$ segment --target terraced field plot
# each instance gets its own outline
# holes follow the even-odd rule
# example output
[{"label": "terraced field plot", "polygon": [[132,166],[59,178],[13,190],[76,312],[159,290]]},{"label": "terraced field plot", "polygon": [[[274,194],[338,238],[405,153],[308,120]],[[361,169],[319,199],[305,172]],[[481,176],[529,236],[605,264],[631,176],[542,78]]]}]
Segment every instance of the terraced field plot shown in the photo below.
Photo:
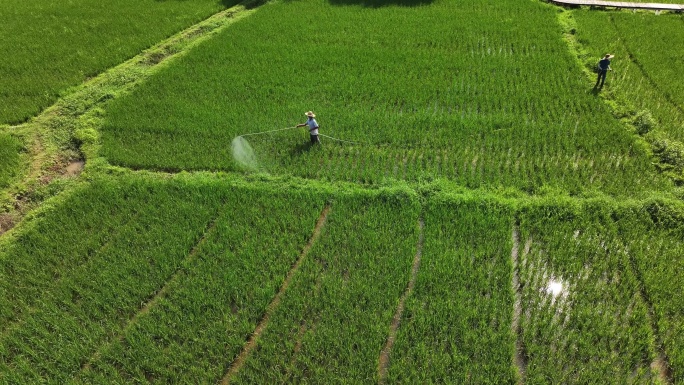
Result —
[{"label": "terraced field plot", "polygon": [[183,1],[121,0],[109,1],[75,0],[67,2],[55,0],[4,0],[0,5],[0,95],[0,123],[18,123],[27,119],[54,103],[68,89],[129,58],[162,39],[234,3],[230,0],[199,0]]},{"label": "terraced field plot", "polygon": [[526,354],[525,380],[530,383],[637,383],[649,383],[653,380],[650,365],[655,355],[648,305],[641,296],[639,275],[633,268],[622,238],[608,213],[597,207],[587,213],[559,210],[553,216],[544,215],[545,207],[522,217],[520,225],[520,252],[518,269],[521,300],[520,316],[521,342]]},{"label": "terraced field plot", "polygon": [[[630,75],[640,69],[647,101],[634,104],[652,110],[659,124],[650,134],[636,135],[620,120],[619,100],[638,96],[615,78],[598,93],[564,38],[563,18],[587,10],[565,11],[536,1],[444,0],[296,0],[231,8],[222,32],[197,26],[186,33],[212,37],[157,66],[152,59],[138,61],[153,76],[132,91],[104,89],[73,94],[71,107],[97,106],[81,117],[55,111],[57,121],[75,128],[58,142],[71,142],[87,162],[82,176],[50,182],[43,173],[34,181],[13,177],[27,157],[35,168],[50,168],[31,152],[16,158],[22,143],[0,134],[0,161],[0,182],[19,192],[16,200],[0,208],[21,219],[11,206],[40,195],[53,196],[0,238],[0,383],[315,383],[676,384],[684,381],[684,306],[679,294],[684,283],[682,194],[653,155],[653,132],[674,138],[673,101],[679,86],[653,86],[670,75],[632,56]],[[239,134],[294,126],[308,109],[316,110],[322,133],[354,142],[338,142],[324,136],[321,148],[308,149],[306,132],[293,130],[245,138],[256,152],[260,174],[246,172],[231,158],[231,140]],[[584,38],[600,28],[606,14],[617,24],[676,29],[675,16],[602,12],[576,24],[579,44],[600,53],[607,41]],[[153,5],[178,10],[230,5],[196,1]],[[32,133],[51,146],[52,126],[45,124]],[[667,59],[655,49],[639,47],[639,53]],[[112,73],[124,76],[134,67],[122,66]],[[78,99],[105,95],[102,103]],[[113,23],[123,23],[121,14],[112,14]],[[633,41],[649,45],[646,34]],[[631,28],[614,29],[627,37]]]},{"label": "terraced field plot", "polygon": [[572,14],[577,23],[577,37],[582,46],[592,54],[594,62],[607,52],[614,53],[616,57],[613,65],[614,70],[610,75],[609,86],[630,102],[637,111],[646,110],[650,111],[659,124],[659,128],[670,137],[679,141],[684,140],[684,84],[676,80],[681,69],[680,64],[684,59],[684,49],[670,45],[674,41],[682,41],[684,37],[684,16],[675,14],[656,15],[651,13],[573,11]]},{"label": "terraced field plot", "polygon": [[358,199],[334,201],[320,240],[313,248],[293,280],[278,309],[270,319],[269,326],[258,341],[254,351],[237,373],[226,378],[232,383],[350,383],[377,382],[378,374],[377,366],[397,304],[407,284],[418,242],[418,205],[389,197],[389,201]]},{"label": "terraced field plot", "polygon": [[[681,296],[673,294],[683,286],[684,264],[682,257],[682,228],[678,220],[674,219],[667,208],[655,204],[620,223],[619,231],[624,234],[625,250],[629,255],[643,285],[643,295],[652,305],[651,321],[654,329],[657,333],[656,340],[659,346],[656,352],[656,364],[669,373],[675,384],[684,382],[684,325],[684,307]],[[662,218],[654,227],[649,216],[656,214]]]},{"label": "terraced field plot", "polygon": [[668,185],[651,171],[647,152],[611,115],[607,107],[596,99],[563,42],[553,7],[534,2],[469,1],[465,2],[436,1],[422,7],[388,7],[336,6],[321,0],[271,3],[182,59],[127,97],[114,101],[103,134],[103,153],[111,162],[129,167],[168,170],[237,170],[229,144],[239,134],[287,127],[303,121],[303,111],[314,109],[323,134],[364,144],[342,143],[323,138],[324,147],[308,152],[306,131],[284,131],[267,136],[248,137],[264,171],[321,179],[375,183],[393,179],[420,180],[438,177],[450,179],[468,187],[512,187],[533,193],[546,186],[576,193],[596,189],[612,194],[631,194]]},{"label": "terraced field plot", "polygon": [[485,205],[479,200],[461,199],[451,200],[434,200],[427,206],[425,216],[425,243],[419,272],[416,279],[415,291],[407,301],[404,321],[399,329],[391,360],[387,383],[482,383],[513,384],[516,378],[512,358],[514,354],[514,336],[511,330],[511,319],[513,312],[513,295],[511,288],[510,228],[512,221],[511,209],[492,201]]},{"label": "terraced field plot", "polygon": [[220,377],[251,331],[308,237],[319,212],[312,197],[292,195],[285,197],[252,191],[226,191],[227,184],[192,185],[138,181],[123,183],[104,181],[78,192],[21,235],[17,241],[2,249],[0,260],[2,279],[0,354],[0,379],[4,382],[34,382],[43,377],[64,383],[73,377],[84,383],[150,379],[200,381]]}]

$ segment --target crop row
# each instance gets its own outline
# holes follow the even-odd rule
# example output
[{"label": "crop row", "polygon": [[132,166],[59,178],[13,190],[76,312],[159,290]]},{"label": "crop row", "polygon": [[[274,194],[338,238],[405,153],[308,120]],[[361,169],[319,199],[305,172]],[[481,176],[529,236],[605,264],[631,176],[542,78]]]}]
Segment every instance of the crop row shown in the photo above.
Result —
[{"label": "crop row", "polygon": [[238,383],[362,383],[378,381],[378,358],[388,336],[388,331],[400,297],[406,288],[418,241],[418,205],[393,199],[386,202],[378,199],[346,199],[333,202],[332,209],[320,240],[314,247],[296,275],[277,312],[271,317],[269,326],[261,337],[255,350],[243,368],[231,382]]},{"label": "crop row", "polygon": [[[514,187],[533,193],[544,187],[552,187],[575,193],[591,190],[600,190],[614,195],[636,194],[640,191],[666,188],[666,184],[661,177],[652,172],[652,166],[643,159],[631,157],[628,150],[608,150],[597,154],[580,147],[573,152],[563,150],[562,130],[549,132],[545,146],[536,146],[524,139],[530,135],[529,131],[515,130],[484,134],[466,144],[440,148],[398,148],[365,144],[354,144],[342,143],[326,138],[321,138],[322,148],[307,149],[305,133],[294,133],[290,135],[277,134],[270,138],[247,138],[255,152],[261,170],[274,173],[294,173],[302,177],[329,180],[342,180],[373,184],[389,179],[417,180],[435,178],[447,178],[470,188],[489,187]],[[518,147],[518,142],[527,144]]]},{"label": "crop row", "polygon": [[661,127],[669,136],[678,140],[684,140],[684,85],[676,79],[684,61],[684,53],[672,45],[672,41],[681,41],[684,37],[684,32],[682,28],[683,16],[674,14],[656,15],[650,13],[574,11],[573,15],[577,23],[577,37],[584,48],[594,56],[588,64],[594,68],[599,58],[606,53],[612,53],[616,55],[612,66],[614,71],[609,74],[608,85],[628,100],[636,110],[649,110]]},{"label": "crop row", "polygon": [[[225,186],[147,183],[140,181],[121,183],[105,181],[76,192],[66,201],[21,231],[14,242],[5,239],[0,256],[0,317],[0,382],[15,383],[37,382],[47,379],[55,383],[64,383],[74,376],[88,382],[104,373],[110,378],[143,376],[149,361],[137,360],[119,371],[98,371],[109,368],[107,359],[109,350],[134,342],[138,328],[157,314],[144,315],[143,305],[151,302],[157,293],[177,287],[164,289],[168,282],[178,281],[183,290],[176,292],[164,325],[158,324],[160,334],[174,331],[193,334],[180,340],[214,342],[201,336],[209,330],[200,324],[193,330],[185,320],[193,309],[197,320],[209,320],[209,310],[214,309],[219,319],[238,307],[230,321],[235,322],[234,348],[238,349],[263,309],[255,308],[270,298],[310,230],[318,209],[311,210],[311,202],[295,195],[296,202],[268,197],[259,200],[254,193],[226,191]],[[226,288],[225,282],[235,282],[232,294],[213,299],[201,286],[210,283],[216,291]],[[254,257],[260,269],[249,272],[234,269]],[[161,354],[156,360],[170,359],[177,363],[187,352],[176,355]],[[217,360],[214,376],[221,374],[224,364]],[[181,366],[175,368],[191,378],[197,375],[197,371],[185,372]],[[156,367],[160,377],[177,375]],[[161,299],[159,306],[164,309],[170,303]],[[167,340],[148,335],[160,344]],[[189,305],[179,314],[172,310]],[[256,274],[253,280],[246,279],[250,274]],[[230,250],[242,250],[237,256]],[[266,263],[270,257],[275,263]]]},{"label": "crop row", "polygon": [[392,356],[389,373],[390,383],[431,383],[514,384],[516,379],[512,361],[514,350],[514,338],[511,328],[513,309],[513,295],[511,289],[511,210],[495,203],[478,200],[453,202],[434,200],[425,209],[425,241],[414,293],[409,298]]},{"label": "crop row", "polygon": [[[303,111],[314,109],[323,134],[397,151],[421,148],[431,152],[481,148],[482,154],[454,158],[456,167],[477,159],[495,159],[494,164],[516,161],[516,154],[546,154],[557,159],[543,164],[539,182],[534,175],[518,174],[510,179],[524,185],[560,184],[568,177],[555,169],[568,167],[568,160],[580,156],[595,164],[614,158],[616,168],[627,166],[620,176],[599,185],[601,189],[621,191],[651,170],[647,154],[588,90],[590,86],[568,52],[552,7],[537,2],[439,1],[420,7],[391,6],[375,8],[331,5],[322,0],[270,3],[171,65],[129,95],[113,102],[103,134],[103,154],[113,163],[137,168],[233,170],[229,142],[240,134],[287,127],[303,121]],[[248,137],[263,142],[262,153],[278,154],[277,163],[288,165],[275,171],[310,177],[323,155],[305,150],[305,137],[274,136],[269,139]],[[369,163],[369,173],[383,174],[403,164],[390,155],[385,168]],[[475,180],[474,184],[510,185],[511,181],[487,177]],[[575,185],[592,185],[595,173],[586,169]],[[329,155],[330,162],[346,169],[349,159]],[[337,179],[333,172],[323,169],[319,178]],[[487,172],[506,174],[509,170],[487,166]],[[462,172],[450,170],[441,175],[458,177]],[[600,173],[611,168],[610,164],[599,164]],[[641,189],[648,183],[638,183],[631,190]]]},{"label": "crop row", "polygon": [[0,123],[16,123],[26,120],[51,104],[70,87],[76,86],[91,77],[127,59],[180,29],[199,21],[229,5],[231,1],[205,0],[195,0],[178,2],[121,0],[102,2],[78,0],[68,2],[32,0],[4,0],[0,6],[0,71]]},{"label": "crop row", "polygon": [[580,213],[561,209],[549,215],[547,208],[537,208],[524,213],[520,221],[521,247],[518,270],[521,300],[521,340],[526,361],[525,382],[530,384],[553,383],[577,384],[592,383],[619,384],[630,383],[651,383],[657,375],[649,369],[655,357],[654,335],[649,315],[649,307],[640,290],[642,284],[630,261],[630,257],[616,225],[609,216],[609,210],[594,207]]},{"label": "crop row", "polygon": [[21,143],[15,138],[9,134],[0,132],[0,189],[6,188],[12,179],[19,171],[20,161],[19,152],[21,148]]},{"label": "crop row", "polygon": [[[440,148],[379,146],[365,143],[346,143],[323,137],[321,148],[308,149],[308,136],[304,131],[245,138],[254,150],[257,167],[260,171],[277,174],[290,173],[306,178],[360,182],[366,184],[377,184],[389,179],[416,180],[435,178],[446,178],[472,188],[485,187],[515,187],[531,192],[537,191],[546,185],[575,193],[590,190],[600,190],[614,195],[636,194],[640,191],[667,188],[664,180],[652,171],[652,166],[646,159],[632,156],[629,150],[614,149],[595,154],[580,146],[573,151],[563,150],[568,144],[563,138],[565,134],[561,128],[548,133],[546,143],[541,146],[528,139],[531,132],[524,129],[500,131],[479,135],[460,145],[449,143]],[[204,147],[214,158],[210,166],[187,153],[175,153],[173,147],[160,146],[153,163],[136,164],[135,167],[155,167],[167,160],[176,166],[162,168],[172,170],[208,168],[212,170],[242,170],[241,165],[234,160],[229,145],[202,144],[202,137],[189,140],[188,146]],[[135,147],[126,146],[132,140],[117,144],[132,157],[146,157]],[[171,139],[156,142],[171,143]],[[178,162],[186,162],[184,167]]]}]

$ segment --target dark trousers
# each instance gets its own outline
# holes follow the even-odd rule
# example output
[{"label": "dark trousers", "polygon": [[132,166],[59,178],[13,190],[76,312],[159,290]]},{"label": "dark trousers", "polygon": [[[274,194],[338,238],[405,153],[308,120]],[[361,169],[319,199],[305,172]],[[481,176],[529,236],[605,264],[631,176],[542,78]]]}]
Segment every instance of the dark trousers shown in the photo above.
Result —
[{"label": "dark trousers", "polygon": [[607,72],[607,70],[598,70],[598,75],[595,87],[598,87],[600,82],[600,84],[601,88],[604,84],[606,78]]},{"label": "dark trousers", "polygon": [[311,145],[318,144],[320,144],[319,136],[318,135],[310,134]]}]

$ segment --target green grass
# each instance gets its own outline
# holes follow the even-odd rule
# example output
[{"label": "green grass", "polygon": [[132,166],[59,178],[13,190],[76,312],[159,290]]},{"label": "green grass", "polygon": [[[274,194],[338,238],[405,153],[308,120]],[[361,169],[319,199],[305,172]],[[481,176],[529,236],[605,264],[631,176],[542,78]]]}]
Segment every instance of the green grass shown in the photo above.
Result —
[{"label": "green grass", "polygon": [[514,336],[511,330],[511,319],[513,312],[513,294],[511,290],[511,235],[512,213],[510,208],[494,202],[459,198],[442,200],[436,199],[429,202],[425,210],[425,239],[415,290],[408,299],[404,316],[391,357],[391,366],[389,370],[389,383],[461,383],[484,384],[514,384],[515,380],[512,358],[514,350]]},{"label": "green grass", "polygon": [[35,382],[48,378],[55,382],[65,382],[80,368],[102,343],[113,337],[147,299],[154,295],[182,264],[183,260],[200,238],[209,221],[214,217],[225,196],[210,187],[138,182],[120,183],[104,181],[75,192],[71,197],[36,221],[0,252],[0,310],[0,383]]},{"label": "green grass", "polygon": [[684,300],[677,294],[684,283],[684,253],[682,238],[684,229],[682,225],[683,213],[681,209],[674,209],[663,203],[655,201],[646,206],[643,210],[625,216],[620,222],[620,230],[624,235],[625,243],[633,264],[640,276],[645,296],[652,304],[659,340],[668,359],[674,383],[684,383],[684,336]]},{"label": "green grass", "polygon": [[521,305],[521,337],[526,359],[525,383],[534,384],[555,383],[574,384],[603,383],[607,384],[652,383],[654,375],[649,367],[655,357],[653,341],[654,336],[649,317],[649,305],[640,294],[641,280],[630,262],[629,250],[624,245],[625,240],[613,219],[615,214],[608,204],[601,203],[582,207],[532,207],[521,213],[519,266]]},{"label": "green grass", "polygon": [[653,173],[646,150],[618,123],[595,95],[568,52],[552,7],[535,2],[490,1],[436,2],[417,7],[333,6],[322,0],[270,3],[173,64],[129,96],[114,101],[103,131],[103,155],[116,165],[161,170],[239,170],[231,155],[230,141],[239,134],[287,127],[303,121],[303,112],[312,108],[318,115],[322,133],[346,140],[369,142],[365,145],[342,144],[323,138],[324,148],[308,151],[306,131],[287,131],[267,136],[248,137],[265,171],[328,180],[378,183],[390,179],[423,180],[442,176],[469,187],[511,187],[534,193],[546,187],[577,193],[595,189],[618,195],[654,188],[667,188],[667,184]]},{"label": "green grass", "polygon": [[227,203],[218,210],[215,228],[210,230],[204,243],[198,246],[194,259],[183,261],[180,266],[182,274],[169,285],[168,292],[147,314],[143,315],[123,331],[119,339],[111,339],[99,350],[101,354],[90,368],[77,375],[77,383],[129,382],[133,381],[148,382],[213,383],[221,378],[234,358],[239,354],[245,341],[262,317],[268,304],[277,291],[285,276],[312,232],[313,226],[323,206],[323,201],[311,196],[291,194],[284,196],[266,191],[235,190],[226,194]]},{"label": "green grass", "polygon": [[335,200],[319,242],[315,245],[293,280],[278,309],[270,319],[270,323],[249,360],[231,383],[321,383],[332,384],[355,383],[376,383],[378,359],[387,338],[391,322],[401,296],[409,280],[412,262],[418,242],[418,205],[410,200],[389,196],[372,199],[358,197]]},{"label": "green grass", "polygon": [[[303,111],[314,109],[324,134],[368,144],[340,144],[323,137],[323,147],[308,150],[304,130],[247,138],[259,157],[259,169],[273,174],[132,172],[89,157],[85,175],[0,238],[0,383],[215,383],[223,377],[252,334],[312,234],[314,223],[327,203],[332,208],[322,232],[292,280],[246,362],[231,383],[378,383],[378,361],[401,297],[405,293],[419,242],[422,258],[415,285],[407,299],[389,362],[387,383],[518,383],[515,353],[523,355],[523,384],[659,383],[652,363],[663,349],[675,383],[684,382],[683,224],[682,202],[652,196],[672,193],[670,183],[654,170],[646,144],[615,118],[564,43],[556,8],[536,1],[490,0],[299,0],[268,3],[162,68],[155,76],[76,126],[95,137],[100,115],[106,115],[102,154],[114,165],[155,170],[242,171],[231,157],[230,141],[241,133],[281,128],[303,122]],[[232,2],[218,0],[118,2],[94,5],[86,1],[11,2],[0,6],[0,31],[12,31],[0,45],[0,52],[18,61],[1,60],[0,78],[0,120],[23,121],[50,103],[59,93]],[[679,139],[683,91],[670,69],[681,67],[681,49],[671,45],[681,33],[682,16],[576,10],[576,37],[589,54],[581,59],[591,66],[606,49],[617,54],[605,92],[633,102],[632,110],[651,110],[658,124],[655,130]],[[0,133],[0,188],[17,179],[23,156],[21,143],[12,135]],[[551,280],[564,285],[558,297],[548,292]],[[598,191],[614,197],[586,198]]]},{"label": "green grass", "polygon": [[75,86],[134,55],[178,31],[236,2],[229,0],[193,0],[189,1],[121,0],[99,2],[90,0],[75,0],[67,2],[54,0],[5,0],[0,5],[0,71],[0,123],[19,123],[35,115],[53,103],[71,87]]},{"label": "green grass", "polygon": [[684,16],[675,14],[657,15],[652,13],[612,12],[593,12],[582,10],[571,13],[577,22],[577,39],[584,49],[591,54],[592,58],[587,59],[587,64],[595,68],[597,60],[606,53],[612,53],[616,55],[611,66],[614,70],[607,80],[607,87],[620,95],[630,103],[636,111],[649,110],[658,123],[658,128],[665,132],[672,138],[680,141],[684,140],[684,85],[678,80],[684,60],[684,51],[671,44],[684,38]]},{"label": "green grass", "polygon": [[0,132],[0,189],[7,187],[10,183],[20,172],[21,161],[20,156],[20,151],[23,147],[21,142],[19,140],[8,133]]}]

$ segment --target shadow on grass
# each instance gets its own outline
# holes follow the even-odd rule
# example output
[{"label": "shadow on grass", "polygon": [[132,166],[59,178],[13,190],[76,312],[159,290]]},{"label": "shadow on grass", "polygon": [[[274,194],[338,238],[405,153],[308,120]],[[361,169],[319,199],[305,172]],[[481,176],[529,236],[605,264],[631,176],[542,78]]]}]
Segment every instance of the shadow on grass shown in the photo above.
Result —
[{"label": "shadow on grass", "polygon": [[290,158],[295,158],[303,155],[306,153],[320,151],[322,150],[321,144],[312,144],[308,141],[300,143],[291,148],[290,153]]},{"label": "shadow on grass", "polygon": [[413,7],[431,4],[435,0],[329,0],[329,4],[339,6],[359,5],[367,7],[376,8],[395,5],[398,6]]}]

